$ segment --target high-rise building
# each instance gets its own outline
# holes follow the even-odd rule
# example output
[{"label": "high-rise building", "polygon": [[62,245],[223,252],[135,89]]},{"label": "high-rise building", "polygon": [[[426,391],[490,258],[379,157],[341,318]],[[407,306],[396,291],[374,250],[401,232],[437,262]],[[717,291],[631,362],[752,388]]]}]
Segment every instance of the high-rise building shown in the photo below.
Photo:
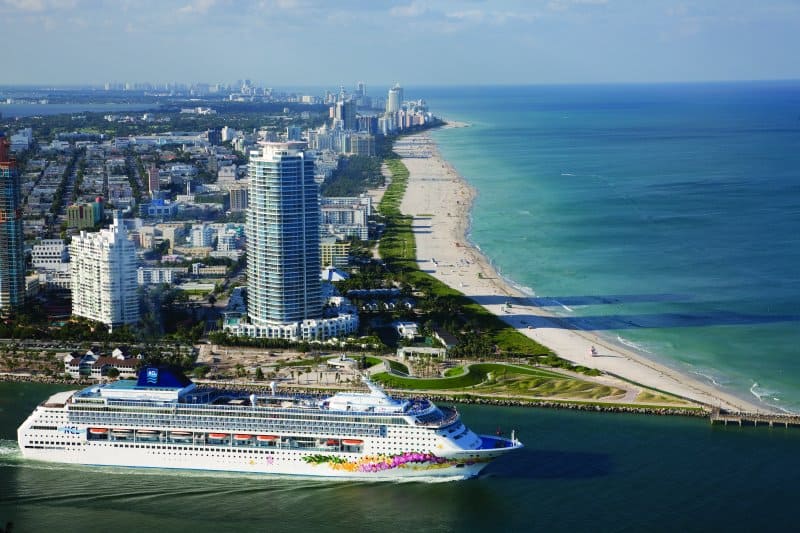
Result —
[{"label": "high-rise building", "polygon": [[264,142],[259,149],[251,152],[249,164],[249,205],[246,228],[247,240],[247,321],[226,324],[225,328],[233,333],[258,337],[296,339],[321,339],[346,336],[358,329],[357,313],[342,313],[337,316],[323,316],[323,304],[321,279],[320,212],[318,186],[314,180],[314,162],[304,143],[289,142],[281,143]]},{"label": "high-rise building", "polygon": [[249,204],[248,199],[248,188],[242,185],[231,187],[229,192],[230,204],[230,208],[231,212],[244,211],[247,209]]},{"label": "high-rise building", "polygon": [[205,247],[211,247],[213,244],[214,235],[215,233],[212,227],[205,223],[200,224],[194,224],[191,231],[192,247],[198,248]]},{"label": "high-rise building", "polygon": [[348,98],[336,102],[334,109],[334,127],[338,126],[344,130],[356,130],[358,125],[356,117],[356,105],[354,101]]},{"label": "high-rise building", "polygon": [[249,163],[249,208],[247,216],[248,276],[248,314],[253,324],[288,323],[321,316],[322,303],[321,299],[319,231],[320,210],[317,185],[314,180],[314,162],[303,143],[263,143],[260,150],[252,151]]},{"label": "high-rise building", "polygon": [[158,194],[160,189],[160,178],[158,169],[155,165],[151,165],[148,169],[148,191],[151,197],[155,198]]},{"label": "high-rise building", "polygon": [[121,325],[134,323],[139,320],[139,303],[137,291],[137,262],[134,243],[129,240],[123,223],[117,210],[112,226],[94,233],[83,231],[72,238],[70,249],[70,271],[72,279],[72,309],[73,315],[85,317],[108,325],[110,330]]},{"label": "high-rise building", "polygon": [[0,309],[16,307],[23,303],[25,294],[25,262],[23,244],[22,217],[19,173],[16,166],[16,161],[9,156],[9,140],[0,132]]},{"label": "high-rise building", "polygon": [[399,111],[402,105],[404,97],[403,89],[399,84],[395,84],[388,92],[386,107],[386,113],[395,113]]}]

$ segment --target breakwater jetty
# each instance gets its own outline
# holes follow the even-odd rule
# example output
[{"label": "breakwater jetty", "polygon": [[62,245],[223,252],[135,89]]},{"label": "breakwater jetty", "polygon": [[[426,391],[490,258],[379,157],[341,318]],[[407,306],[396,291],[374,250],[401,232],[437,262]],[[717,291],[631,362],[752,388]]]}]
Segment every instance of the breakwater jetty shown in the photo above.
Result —
[{"label": "breakwater jetty", "polygon": [[763,426],[767,427],[782,426],[786,428],[792,427],[796,427],[800,428],[800,415],[788,414],[761,413],[728,412],[717,409],[713,409],[709,416],[711,424],[722,424],[726,426],[729,424],[737,424],[740,426]]}]

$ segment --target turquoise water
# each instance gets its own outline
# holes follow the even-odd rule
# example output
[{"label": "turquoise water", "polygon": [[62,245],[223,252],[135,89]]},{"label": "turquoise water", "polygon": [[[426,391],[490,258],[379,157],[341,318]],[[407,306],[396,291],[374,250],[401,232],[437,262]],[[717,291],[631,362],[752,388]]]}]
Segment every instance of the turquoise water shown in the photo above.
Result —
[{"label": "turquoise water", "polygon": [[703,419],[570,412],[557,410],[461,406],[464,421],[480,432],[516,431],[527,447],[490,464],[479,478],[459,483],[370,483],[124,468],[86,467],[23,461],[16,445],[15,429],[36,405],[59,387],[0,382],[0,527],[11,520],[17,532],[143,531],[178,532],[263,531],[432,531],[436,532],[523,531],[782,531],[793,530],[800,430],[711,426]]},{"label": "turquoise water", "polygon": [[443,154],[477,190],[470,236],[507,278],[537,297],[537,302],[569,318],[572,327],[593,330],[741,395],[785,410],[800,412],[800,143],[800,82],[692,85],[436,88],[420,90],[437,113],[473,124],[467,128],[440,130],[434,133]]}]

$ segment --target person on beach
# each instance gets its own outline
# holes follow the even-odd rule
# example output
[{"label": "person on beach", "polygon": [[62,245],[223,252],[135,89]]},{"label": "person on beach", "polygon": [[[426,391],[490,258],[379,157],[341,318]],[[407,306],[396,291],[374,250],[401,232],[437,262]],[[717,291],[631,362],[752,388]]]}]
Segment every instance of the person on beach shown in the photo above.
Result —
[{"label": "person on beach", "polygon": [[596,357],[598,354],[596,349],[594,345],[592,345],[590,351],[592,357]]}]

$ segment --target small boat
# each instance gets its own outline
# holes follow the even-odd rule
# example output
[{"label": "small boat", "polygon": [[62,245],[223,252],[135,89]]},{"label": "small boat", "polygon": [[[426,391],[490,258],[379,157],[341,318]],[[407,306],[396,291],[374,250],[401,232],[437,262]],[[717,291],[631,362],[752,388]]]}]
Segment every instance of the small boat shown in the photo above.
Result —
[{"label": "small boat", "polygon": [[253,435],[245,434],[235,434],[233,439],[240,441],[246,441],[251,439]]},{"label": "small boat", "polygon": [[362,440],[354,439],[343,439],[342,442],[345,445],[355,446],[364,444]]},{"label": "small boat", "polygon": [[137,433],[141,435],[154,435],[158,433],[156,430],[151,430],[141,429],[143,430],[138,430]]},{"label": "small boat", "polygon": [[216,440],[220,440],[224,439],[228,437],[228,434],[222,433],[209,433],[208,438],[211,439]]},{"label": "small boat", "polygon": [[105,435],[109,432],[107,428],[89,428],[89,433],[93,435]]},{"label": "small boat", "polygon": [[326,441],[326,445],[329,446],[337,446],[339,443],[339,441],[334,439],[329,439]]},{"label": "small boat", "polygon": [[274,435],[258,435],[257,437],[256,435],[256,440],[260,442],[272,442],[276,441],[280,438]]},{"label": "small boat", "polygon": [[132,433],[132,429],[117,428],[113,428],[115,429],[112,429],[112,433],[117,434],[128,434]]},{"label": "small boat", "polygon": [[173,431],[169,433],[171,436],[180,437],[184,437],[191,436],[191,432],[181,431]]}]

